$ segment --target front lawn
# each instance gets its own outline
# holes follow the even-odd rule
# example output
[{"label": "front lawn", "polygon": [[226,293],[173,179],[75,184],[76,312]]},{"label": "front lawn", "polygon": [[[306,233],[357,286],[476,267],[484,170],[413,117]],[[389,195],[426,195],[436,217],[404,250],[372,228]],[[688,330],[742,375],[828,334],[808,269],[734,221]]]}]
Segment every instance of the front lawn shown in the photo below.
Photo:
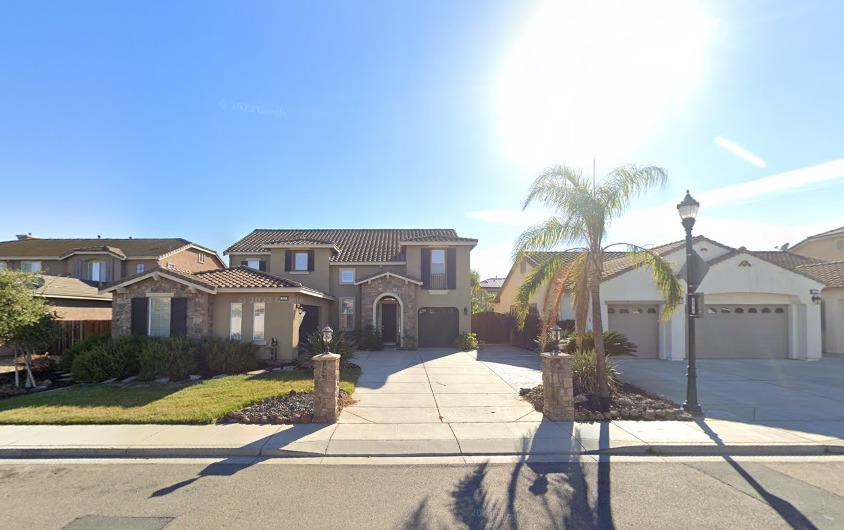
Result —
[{"label": "front lawn", "polygon": [[[313,391],[313,373],[309,369],[289,372],[272,372],[258,376],[237,375],[197,382],[157,383],[134,384],[123,386],[101,384],[77,385],[64,389],[37,393],[0,400],[0,424],[75,424],[162,423],[207,424],[228,413],[259,402],[273,396],[286,394],[292,390],[299,392]],[[352,394],[361,369],[355,367],[343,369],[341,373],[341,388]]]}]

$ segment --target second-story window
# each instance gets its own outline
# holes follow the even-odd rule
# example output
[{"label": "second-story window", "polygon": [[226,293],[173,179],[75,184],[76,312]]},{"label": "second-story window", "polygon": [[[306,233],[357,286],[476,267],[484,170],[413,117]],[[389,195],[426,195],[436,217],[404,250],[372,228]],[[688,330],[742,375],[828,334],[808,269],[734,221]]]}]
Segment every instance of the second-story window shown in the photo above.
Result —
[{"label": "second-story window", "polygon": [[355,269],[340,269],[339,275],[339,284],[354,284],[355,280]]},{"label": "second-story window", "polygon": [[241,261],[241,265],[257,270],[262,271],[266,271],[266,261],[262,260],[254,259],[250,259]]},{"label": "second-story window", "polygon": [[446,251],[443,249],[432,249],[430,253],[431,257],[431,265],[430,272],[431,276],[430,289],[447,289],[446,264]]},{"label": "second-story window", "polygon": [[198,253],[197,256],[197,260],[199,264],[204,264],[205,262],[206,257],[205,256],[203,253]]},{"label": "second-story window", "polygon": [[308,252],[297,251],[294,255],[294,271],[308,271]]},{"label": "second-story window", "polygon": [[145,269],[145,265],[142,263],[137,263],[136,266],[135,270],[136,274],[138,274],[143,273]]},{"label": "second-story window", "polygon": [[104,262],[100,261],[90,261],[87,265],[87,274],[88,280],[95,282],[101,282],[106,281],[105,275],[105,271]]}]

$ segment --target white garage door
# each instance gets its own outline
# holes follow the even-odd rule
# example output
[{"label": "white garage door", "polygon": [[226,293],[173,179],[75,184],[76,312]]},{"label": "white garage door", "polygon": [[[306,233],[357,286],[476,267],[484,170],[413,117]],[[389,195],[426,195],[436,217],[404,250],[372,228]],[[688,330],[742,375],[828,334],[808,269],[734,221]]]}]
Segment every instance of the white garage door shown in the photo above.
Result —
[{"label": "white garage door", "polygon": [[702,358],[787,358],[788,350],[788,328],[787,307],[775,305],[708,305],[704,317],[697,320],[696,331],[697,357]]},{"label": "white garage door", "polygon": [[608,305],[608,329],[622,333],[637,346],[636,358],[658,358],[658,305]]}]

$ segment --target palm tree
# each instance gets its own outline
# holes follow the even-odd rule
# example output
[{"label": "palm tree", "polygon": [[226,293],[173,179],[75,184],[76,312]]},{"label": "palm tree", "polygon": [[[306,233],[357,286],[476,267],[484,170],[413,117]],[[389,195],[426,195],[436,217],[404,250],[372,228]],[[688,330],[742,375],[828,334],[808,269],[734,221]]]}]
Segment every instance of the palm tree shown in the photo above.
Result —
[{"label": "palm tree", "polygon": [[610,222],[623,215],[632,200],[651,188],[665,186],[668,177],[662,168],[651,166],[626,166],[615,169],[599,183],[585,179],[579,171],[566,166],[556,166],[548,169],[536,178],[523,204],[523,209],[538,201],[556,212],[548,219],[524,231],[518,238],[514,252],[515,260],[521,260],[533,252],[553,250],[567,245],[575,257],[568,252],[554,254],[538,263],[526,278],[517,295],[517,313],[521,323],[527,313],[529,297],[544,284],[548,284],[543,311],[542,337],[546,336],[548,323],[555,322],[564,293],[571,293],[575,317],[575,329],[580,347],[590,305],[595,346],[599,405],[602,411],[609,411],[609,390],[606,377],[606,365],[600,297],[600,287],[604,266],[604,253],[614,246],[626,246],[625,258],[631,265],[650,267],[655,281],[665,300],[662,318],[667,318],[682,300],[682,289],[669,264],[655,253],[643,247],[627,243],[603,244]]}]

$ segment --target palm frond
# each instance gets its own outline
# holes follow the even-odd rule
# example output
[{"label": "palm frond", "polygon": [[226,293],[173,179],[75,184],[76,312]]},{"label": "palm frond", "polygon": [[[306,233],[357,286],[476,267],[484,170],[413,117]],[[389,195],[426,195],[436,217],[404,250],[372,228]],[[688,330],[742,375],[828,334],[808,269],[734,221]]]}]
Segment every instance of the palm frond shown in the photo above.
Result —
[{"label": "palm frond", "polygon": [[574,190],[588,187],[580,171],[567,166],[558,165],[547,168],[535,179],[530,188],[523,205],[523,210],[535,202],[539,202],[556,209],[564,201],[564,197]]},{"label": "palm frond", "polygon": [[563,221],[553,215],[545,221],[526,229],[518,238],[513,253],[514,261],[533,251],[551,250],[561,245],[576,243],[582,241],[584,237],[583,231],[576,223],[570,219]]},{"label": "palm frond", "polygon": [[529,310],[529,302],[532,295],[547,281],[554,276],[556,272],[565,266],[565,257],[562,253],[558,255],[553,255],[546,260],[541,261],[537,266],[530,271],[518,291],[516,297],[516,317],[519,328],[523,328],[525,319]]},{"label": "palm frond", "polygon": [[641,266],[648,267],[651,271],[656,285],[664,299],[664,306],[661,317],[663,320],[667,319],[680,304],[683,296],[683,289],[669,262],[653,251],[636,245],[624,244],[628,247],[627,256],[634,262],[635,266]]},{"label": "palm frond", "polygon": [[632,199],[653,188],[664,187],[668,179],[667,174],[663,168],[655,166],[643,166],[627,165],[615,169],[607,177],[607,179],[596,192],[601,197],[601,201],[605,206],[608,219],[616,218],[621,216],[627,208]]}]

